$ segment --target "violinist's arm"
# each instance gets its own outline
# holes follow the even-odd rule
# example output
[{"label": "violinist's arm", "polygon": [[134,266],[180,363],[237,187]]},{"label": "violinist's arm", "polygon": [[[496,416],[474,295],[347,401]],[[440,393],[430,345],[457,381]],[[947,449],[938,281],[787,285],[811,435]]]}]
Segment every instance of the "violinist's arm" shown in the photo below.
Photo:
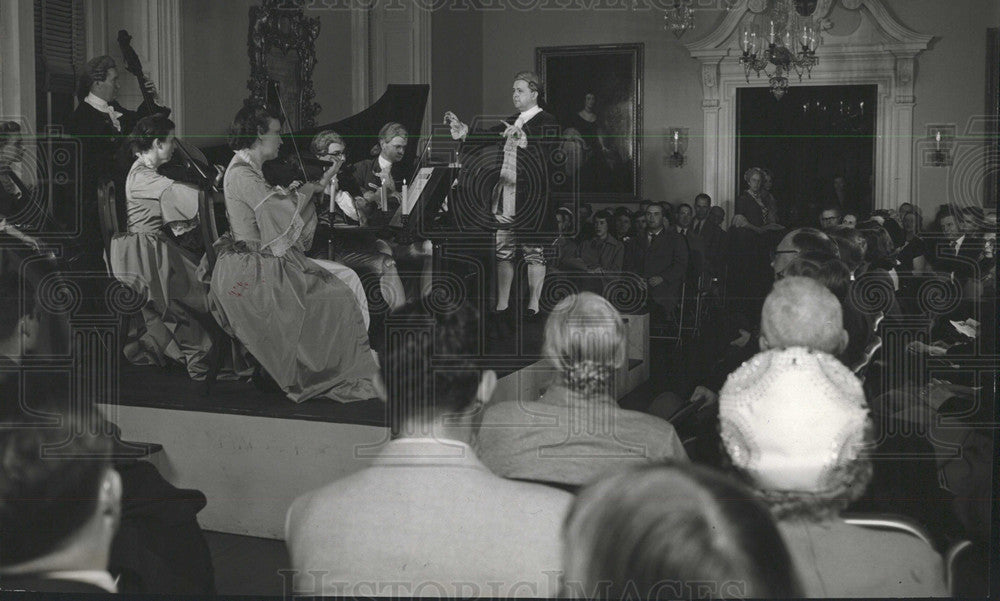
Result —
[{"label": "violinist's arm", "polygon": [[305,210],[307,206],[312,205],[314,195],[323,193],[336,175],[341,166],[341,162],[332,163],[332,164],[323,174],[319,181],[311,182],[307,182],[298,188],[298,199],[297,212],[301,215]]}]

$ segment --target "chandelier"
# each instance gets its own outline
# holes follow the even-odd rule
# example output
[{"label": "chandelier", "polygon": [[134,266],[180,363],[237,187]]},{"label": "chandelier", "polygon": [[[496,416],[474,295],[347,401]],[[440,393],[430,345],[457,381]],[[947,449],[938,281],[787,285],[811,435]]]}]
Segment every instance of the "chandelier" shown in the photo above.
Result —
[{"label": "chandelier", "polygon": [[771,92],[779,101],[787,91],[789,84],[787,75],[794,70],[801,82],[803,72],[811,76],[811,69],[819,63],[815,53],[820,41],[820,36],[815,23],[811,16],[816,6],[815,0],[771,0],[769,9],[755,15],[746,22],[740,33],[740,45],[742,54],[739,60],[745,71],[748,84],[752,70],[758,78],[763,74],[768,77]]},{"label": "chandelier", "polygon": [[694,19],[693,12],[690,7],[691,0],[675,0],[673,8],[666,11],[664,15],[664,29],[673,32],[678,39],[683,36],[685,32],[694,27]]}]

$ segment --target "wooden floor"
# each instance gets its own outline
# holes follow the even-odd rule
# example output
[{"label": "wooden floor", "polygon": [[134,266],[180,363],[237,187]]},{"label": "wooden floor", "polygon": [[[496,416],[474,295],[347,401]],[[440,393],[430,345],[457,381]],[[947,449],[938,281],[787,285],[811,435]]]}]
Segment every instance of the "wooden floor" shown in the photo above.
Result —
[{"label": "wooden floor", "polygon": [[[384,403],[376,399],[345,404],[322,398],[295,404],[282,394],[262,392],[247,381],[218,381],[210,396],[206,394],[204,384],[190,379],[184,369],[176,365],[165,368],[153,366],[134,366],[123,360],[121,364],[121,372],[118,402],[124,405],[168,409],[265,416],[277,418],[384,426],[386,422],[386,411]],[[510,324],[505,328],[495,328],[484,324],[480,334],[483,341],[482,352],[473,360],[484,369],[493,369],[500,378],[540,359],[544,322],[539,320],[520,324]]]}]

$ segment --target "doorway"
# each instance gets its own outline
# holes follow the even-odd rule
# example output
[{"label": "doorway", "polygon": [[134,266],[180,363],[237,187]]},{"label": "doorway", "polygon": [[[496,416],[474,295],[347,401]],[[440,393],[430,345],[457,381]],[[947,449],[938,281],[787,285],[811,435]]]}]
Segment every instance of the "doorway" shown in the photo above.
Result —
[{"label": "doorway", "polygon": [[[770,171],[773,178],[772,194],[777,199],[781,224],[791,227],[816,225],[818,213],[825,204],[840,204],[845,210],[855,212],[861,220],[871,213],[875,190],[875,130],[877,110],[877,85],[872,85],[792,86],[781,100],[775,100],[768,88],[741,88],[737,90],[737,189],[733,191],[736,196],[746,186],[742,176],[750,167],[761,167]],[[835,192],[833,181],[837,176],[845,178],[843,192]]]}]

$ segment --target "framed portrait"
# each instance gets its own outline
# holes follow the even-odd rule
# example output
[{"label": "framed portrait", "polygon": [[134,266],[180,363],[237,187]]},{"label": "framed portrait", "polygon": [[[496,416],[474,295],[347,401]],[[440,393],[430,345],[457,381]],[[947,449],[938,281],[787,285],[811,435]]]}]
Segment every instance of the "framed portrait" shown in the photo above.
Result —
[{"label": "framed portrait", "polygon": [[545,47],[536,48],[536,69],[545,84],[546,109],[560,120],[567,157],[576,164],[569,170],[578,180],[575,187],[583,202],[631,202],[641,197],[641,159],[643,43],[631,44]]},{"label": "framed portrait", "polygon": [[251,62],[251,75],[247,85],[250,92],[249,103],[266,104],[274,101],[269,83],[278,82],[278,98],[288,118],[291,131],[313,127],[321,106],[314,101],[315,95],[312,82],[312,75],[316,61],[315,42],[319,34],[320,24],[318,19],[305,17],[301,6],[275,0],[264,0],[263,5],[251,7],[249,13],[248,52]]}]

